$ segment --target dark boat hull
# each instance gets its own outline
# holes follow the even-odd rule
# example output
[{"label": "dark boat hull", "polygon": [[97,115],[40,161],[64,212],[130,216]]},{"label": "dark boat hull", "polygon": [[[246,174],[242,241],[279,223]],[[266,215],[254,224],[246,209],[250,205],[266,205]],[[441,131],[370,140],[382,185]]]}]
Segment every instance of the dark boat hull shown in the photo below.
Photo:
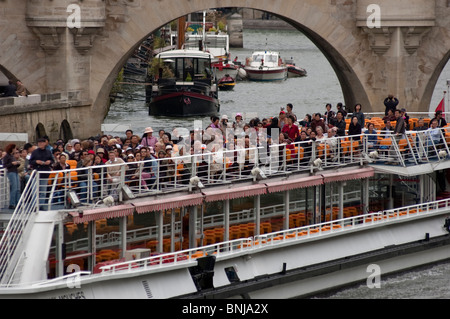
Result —
[{"label": "dark boat hull", "polygon": [[180,117],[216,115],[220,112],[220,107],[218,99],[201,94],[190,92],[176,92],[158,96],[152,97],[149,106],[149,114],[152,115]]},{"label": "dark boat hull", "polygon": [[235,86],[235,82],[234,81],[232,82],[227,82],[219,83],[218,86],[219,90],[224,91],[229,91],[233,90]]}]

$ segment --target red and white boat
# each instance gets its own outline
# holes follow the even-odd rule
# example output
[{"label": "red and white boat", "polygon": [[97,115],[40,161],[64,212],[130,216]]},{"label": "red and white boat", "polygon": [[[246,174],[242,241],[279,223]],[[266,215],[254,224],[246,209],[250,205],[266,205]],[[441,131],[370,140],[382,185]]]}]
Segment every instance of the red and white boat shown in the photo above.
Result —
[{"label": "red and white boat", "polygon": [[217,79],[221,79],[225,76],[227,75],[231,77],[235,80],[237,79],[239,69],[235,64],[228,60],[225,60],[221,58],[218,59],[220,60],[214,61],[212,63],[212,68],[214,69],[216,76]]},{"label": "red and white boat", "polygon": [[288,78],[297,77],[303,77],[307,75],[307,71],[305,69],[298,66],[297,66],[292,59],[287,60],[286,58],[285,62],[288,69]]},{"label": "red and white boat", "polygon": [[287,66],[283,63],[279,53],[271,51],[254,51],[251,58],[247,58],[246,62],[246,66],[244,68],[247,74],[247,79],[254,81],[276,81],[285,80],[288,75],[288,70]]}]

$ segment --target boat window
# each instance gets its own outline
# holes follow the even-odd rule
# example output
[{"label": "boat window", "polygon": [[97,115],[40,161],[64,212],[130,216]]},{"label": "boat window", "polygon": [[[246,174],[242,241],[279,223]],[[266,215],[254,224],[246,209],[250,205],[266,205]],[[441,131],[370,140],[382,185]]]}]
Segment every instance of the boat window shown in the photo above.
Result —
[{"label": "boat window", "polygon": [[55,225],[52,237],[51,242],[50,250],[47,262],[47,271],[48,269],[47,276],[49,280],[58,276],[58,266],[57,261],[61,259],[61,256],[58,255],[58,252],[57,245],[61,243],[58,242],[58,225]]},{"label": "boat window", "polygon": [[211,70],[210,61],[207,59],[196,59],[197,62],[196,77],[206,78],[210,78],[211,74]]},{"label": "boat window", "polygon": [[193,79],[195,70],[194,65],[194,59],[192,58],[184,58],[184,77],[183,75],[184,81],[191,82]]},{"label": "boat window", "polygon": [[264,59],[264,55],[260,54],[257,54],[253,55],[253,61],[256,62],[260,62]]},{"label": "boat window", "polygon": [[211,72],[210,59],[186,58],[176,58],[173,63],[170,63],[169,67],[175,76],[177,81],[191,82],[197,79],[210,78]]},{"label": "boat window", "polygon": [[96,251],[95,253],[96,265],[94,268],[94,273],[98,272],[101,266],[103,266],[114,261],[119,261],[121,255],[120,246],[121,241],[120,222],[120,218],[112,218],[110,219],[103,219],[95,221],[96,233]]},{"label": "boat window", "polygon": [[183,70],[184,66],[183,59],[181,58],[177,58],[175,64],[175,76],[177,81],[183,81],[184,79],[184,74]]},{"label": "boat window", "polygon": [[64,224],[64,254],[64,271],[66,271],[70,265],[73,269],[73,265],[77,265],[77,269],[81,271],[89,271],[88,261],[90,249],[89,245],[88,232],[88,223],[83,223],[77,224],[69,222]]},{"label": "boat window", "polygon": [[266,62],[277,63],[277,55],[266,55],[265,60]]},{"label": "boat window", "polygon": [[206,204],[202,207],[203,211],[198,210],[199,224],[199,230],[202,235],[200,242],[201,245],[209,245],[224,241],[225,237],[225,233],[224,222],[225,218],[224,207],[223,202],[217,201],[219,202],[204,203]]}]

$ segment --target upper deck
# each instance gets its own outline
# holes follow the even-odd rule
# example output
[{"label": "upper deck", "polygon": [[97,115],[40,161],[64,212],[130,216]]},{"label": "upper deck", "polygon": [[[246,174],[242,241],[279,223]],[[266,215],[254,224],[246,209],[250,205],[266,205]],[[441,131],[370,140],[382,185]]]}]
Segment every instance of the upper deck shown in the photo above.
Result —
[{"label": "upper deck", "polygon": [[[430,173],[450,166],[447,129],[443,127],[436,136],[426,132],[409,132],[401,136],[374,134],[326,138],[289,144],[271,144],[245,148],[239,141],[225,149],[208,151],[194,148],[194,154],[190,155],[113,165],[94,166],[62,171],[54,171],[50,175],[34,172],[23,194],[3,239],[8,238],[7,250],[2,251],[1,265],[11,258],[27,223],[22,221],[32,221],[38,210],[47,210],[55,212],[46,216],[58,216],[58,221],[63,223],[70,235],[70,241],[65,240],[67,253],[72,255],[66,262],[74,262],[79,258],[94,258],[102,255],[95,250],[116,246],[124,253],[134,243],[145,241],[144,246],[153,245],[152,252],[175,251],[209,244],[210,235],[207,231],[225,226],[225,232],[214,234],[212,243],[261,234],[352,216],[358,214],[368,213],[369,192],[367,180],[377,173],[408,176]],[[284,194],[284,205],[260,207],[259,200],[254,202],[255,206],[251,211],[244,209],[231,213],[229,201],[241,198],[265,196],[279,193]],[[126,229],[126,224],[121,224],[112,232],[101,235],[99,230],[109,224],[108,219],[136,218],[147,213],[154,213],[152,226],[140,230]],[[357,191],[356,197],[348,198],[343,186],[350,180],[362,180],[363,192]],[[79,230],[86,231],[86,226],[93,223],[97,228],[96,241],[74,238]],[[196,208],[221,201],[224,213],[214,210],[208,214]],[[305,189],[305,196],[310,199],[289,199],[289,191]],[[322,193],[315,193],[316,186],[328,186],[329,190]],[[240,229],[234,234],[233,226],[252,227],[252,231]],[[322,196],[331,206],[317,204]],[[347,203],[361,202],[358,207],[345,207]],[[3,190],[2,194],[8,194],[4,177]],[[190,214],[182,214],[183,209],[193,209]],[[88,242],[95,242],[94,252],[89,247]],[[306,206],[311,208],[304,213],[299,209]],[[184,233],[184,225],[189,225],[189,233]],[[57,247],[50,257],[57,258]],[[275,219],[282,223],[275,228]],[[374,191],[381,191],[380,186],[375,186]],[[176,240],[188,236],[189,240]],[[313,193],[306,192],[313,187]],[[189,241],[189,247],[182,246]],[[167,249],[165,239],[169,240]]]},{"label": "upper deck", "polygon": [[[322,184],[324,176],[336,176],[333,181],[364,178],[370,175],[358,175],[365,172],[395,174],[407,177],[430,173],[450,167],[450,128],[439,128],[434,136],[429,131],[409,131],[399,136],[381,133],[327,138],[293,143],[272,144],[266,143],[254,147],[246,145],[245,138],[238,139],[232,144],[228,143],[225,148],[219,148],[217,143],[210,143],[206,149],[202,149],[195,143],[194,154],[179,156],[190,152],[185,144],[175,145],[175,155],[170,158],[146,160],[121,164],[94,166],[77,168],[73,162],[70,170],[54,171],[49,174],[36,171],[36,186],[29,192],[36,193],[41,204],[36,206],[36,210],[72,210],[75,206],[77,211],[88,210],[104,205],[103,200],[111,194],[116,204],[128,202],[136,203],[159,200],[164,201],[166,196],[171,200],[180,195],[187,195],[194,197],[213,196],[208,194],[241,193],[232,196],[243,197],[266,192],[266,188],[274,189],[279,185],[283,190]],[[9,189],[5,168],[0,173],[0,212],[11,213],[7,208],[9,199]],[[250,140],[250,145],[258,143],[255,136],[254,141]],[[40,183],[46,186],[39,189]]]}]

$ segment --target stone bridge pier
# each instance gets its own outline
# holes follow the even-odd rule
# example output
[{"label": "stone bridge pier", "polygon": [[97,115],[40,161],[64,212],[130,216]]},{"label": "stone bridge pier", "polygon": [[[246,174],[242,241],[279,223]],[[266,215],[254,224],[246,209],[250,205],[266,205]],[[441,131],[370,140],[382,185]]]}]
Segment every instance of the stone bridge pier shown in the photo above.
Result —
[{"label": "stone bridge pier", "polygon": [[31,141],[44,132],[52,139],[76,137],[84,138],[98,134],[103,120],[108,111],[109,94],[118,73],[135,48],[151,33],[168,22],[190,13],[207,9],[225,7],[239,7],[256,9],[272,13],[287,21],[313,41],[329,61],[336,73],[341,85],[346,105],[362,104],[365,112],[384,111],[383,99],[390,93],[395,94],[408,111],[428,111],[433,91],[440,74],[450,56],[450,2],[446,0],[210,0],[17,0],[2,0],[0,5],[0,73],[4,79],[20,79],[32,94],[27,98],[0,98],[0,132],[28,133]]}]

